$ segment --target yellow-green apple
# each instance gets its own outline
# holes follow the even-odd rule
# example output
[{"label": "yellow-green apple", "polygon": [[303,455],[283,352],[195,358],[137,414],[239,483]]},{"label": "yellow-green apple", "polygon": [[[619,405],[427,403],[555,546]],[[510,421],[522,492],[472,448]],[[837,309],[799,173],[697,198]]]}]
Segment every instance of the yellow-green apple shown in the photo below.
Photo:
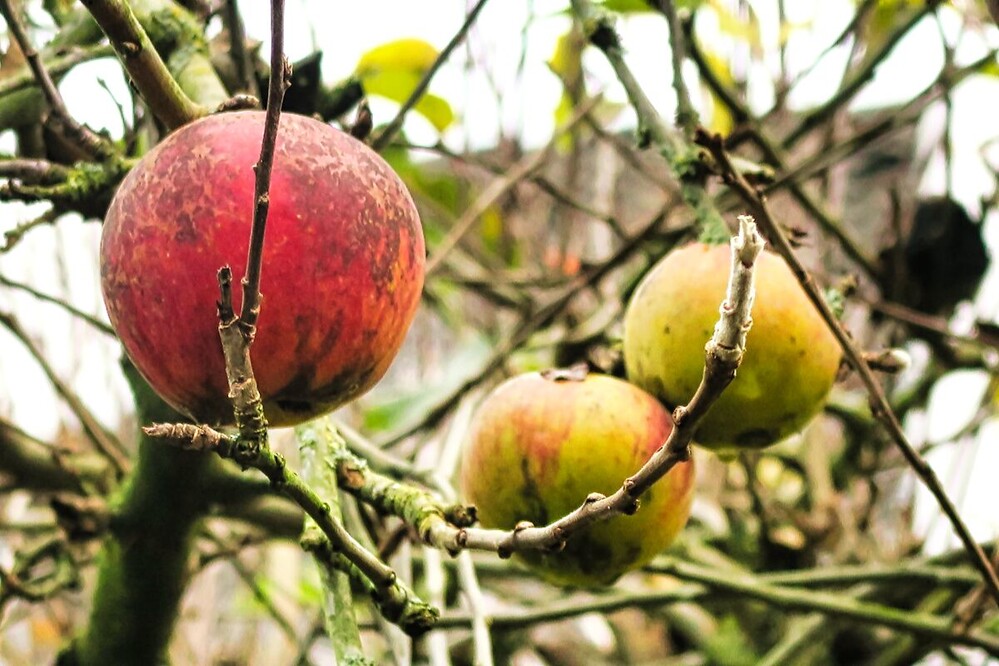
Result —
[{"label": "yellow-green apple", "polygon": [[[697,443],[720,450],[765,448],[802,428],[820,409],[837,376],[841,355],[840,346],[781,257],[765,251],[756,261],[756,294],[745,356],[735,378],[708,413],[695,436]],[[705,345],[712,335],[726,291],[731,258],[728,246],[696,243],[669,252],[644,278],[630,300],[624,320],[624,356],[628,379],[661,399],[671,409],[690,401],[703,375]]]},{"label": "yellow-green apple", "polygon": [[[578,508],[590,493],[612,494],[664,443],[672,428],[672,418],[654,397],[634,386],[612,376],[555,371],[520,375],[497,387],[476,412],[461,467],[461,485],[465,498],[475,505],[483,527],[510,529],[523,520],[542,526]],[[625,572],[645,564],[672,542],[688,520],[693,493],[693,461],[681,462],[640,498],[639,510],[633,515],[620,515],[588,527],[572,537],[560,552],[522,552],[517,557],[549,582],[571,586],[589,586],[610,584]]]}]

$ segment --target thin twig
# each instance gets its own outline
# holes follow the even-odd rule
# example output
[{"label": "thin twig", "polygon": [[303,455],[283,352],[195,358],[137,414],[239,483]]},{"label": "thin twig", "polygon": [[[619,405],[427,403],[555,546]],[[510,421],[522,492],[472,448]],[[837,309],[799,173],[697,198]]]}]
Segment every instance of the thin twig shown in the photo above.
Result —
[{"label": "thin twig", "polygon": [[545,147],[519,161],[490,183],[454,224],[435,249],[434,254],[428,259],[425,270],[425,274],[428,278],[438,270],[446,256],[468,232],[479,218],[505,194],[542,167],[552,152],[559,138],[578,124],[586,113],[599,101],[600,97],[594,97],[582,104],[568,121],[554,133],[551,139]]},{"label": "thin twig", "polygon": [[[46,59],[45,66],[49,73],[56,76],[62,75],[77,65],[86,62],[114,55],[114,49],[108,44],[98,44],[92,46],[71,48],[67,53]],[[0,80],[0,98],[17,91],[32,88],[37,81],[29,68],[24,73],[7,76]]]},{"label": "thin twig", "polygon": [[442,51],[420,81],[409,97],[402,105],[396,115],[382,131],[372,140],[371,144],[374,150],[379,151],[386,147],[402,126],[406,115],[421,98],[439,69],[447,60],[456,47],[462,42],[488,0],[479,0],[468,13],[462,25]]},{"label": "thin twig", "polygon": [[672,83],[677,99],[676,123],[683,130],[688,139],[692,139],[699,117],[692,103],[688,89],[683,78],[682,68],[686,56],[685,37],[680,18],[675,3],[671,0],[658,0],[660,8],[667,18],[669,29],[669,35],[672,65],[673,72]]},{"label": "thin twig", "polygon": [[873,414],[886,430],[909,465],[933,495],[950,522],[994,598],[999,599],[999,578],[981,546],[975,541],[952,501],[933,470],[909,442],[877,378],[863,359],[863,352],[840,323],[814,281],[797,258],[790,244],[773,216],[765,199],[731,164],[720,136],[706,136],[700,137],[723,170],[724,179],[758,214],[764,232],[777,251],[784,259],[806,292],[809,298],[839,343],[849,364],[857,373],[869,394]]},{"label": "thin twig", "polygon": [[80,422],[86,435],[94,444],[98,451],[106,457],[114,468],[120,479],[130,468],[131,464],[120,443],[97,420],[73,390],[61,380],[14,316],[0,311],[0,323],[22,342],[39,365],[52,385]]},{"label": "thin twig", "polygon": [[89,154],[101,159],[105,159],[115,154],[112,143],[76,121],[69,112],[55,84],[38,53],[32,44],[19,17],[8,0],[0,0],[0,11],[7,23],[8,29],[23,54],[42,93],[52,113],[56,126],[67,138]]},{"label": "thin twig", "polygon": [[0,285],[19,290],[29,294],[35,298],[58,306],[71,315],[82,320],[108,336],[116,337],[116,333],[112,327],[95,317],[79,309],[67,302],[39,291],[28,285],[0,275]]},{"label": "thin twig", "polygon": [[261,296],[259,291],[262,262],[264,236],[269,205],[269,189],[281,111],[285,91],[290,86],[291,67],[283,52],[284,20],[284,0],[271,0],[271,42],[270,74],[267,106],[259,160],[254,166],[255,176],[254,207],[246,273],[242,280],[242,305],[239,318],[244,331],[252,339],[259,311]]},{"label": "thin twig", "polygon": [[245,26],[236,0],[226,0],[224,10],[224,21],[229,30],[230,51],[235,67],[237,80],[244,91],[253,96],[259,98],[260,92],[254,69],[254,61],[247,47],[246,40]]}]

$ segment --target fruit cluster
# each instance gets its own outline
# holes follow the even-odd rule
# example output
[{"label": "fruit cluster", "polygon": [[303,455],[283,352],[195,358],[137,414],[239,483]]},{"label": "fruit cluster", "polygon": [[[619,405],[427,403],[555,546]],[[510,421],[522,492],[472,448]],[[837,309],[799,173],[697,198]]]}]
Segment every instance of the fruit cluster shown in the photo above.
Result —
[{"label": "fruit cluster", "polygon": [[[417,308],[423,283],[424,239],[416,209],[402,181],[375,152],[327,124],[286,113],[281,122],[273,170],[261,292],[267,296],[251,358],[270,424],[290,425],[311,419],[361,395],[381,378],[399,349]],[[507,380],[486,399],[476,416],[461,470],[462,490],[478,507],[483,526],[507,529],[524,520],[543,525],[575,509],[592,492],[611,494],[663,444],[673,427],[669,410],[690,400],[702,377],[703,350],[726,292],[729,249],[696,244],[673,251],[649,272],[631,299],[624,321],[624,353],[629,383],[611,376],[533,373]],[[149,152],[126,177],[107,212],[101,246],[102,287],[109,316],[132,362],[165,401],[197,421],[223,425],[232,421],[223,358],[216,332],[217,268],[228,263],[239,276],[245,271],[256,162],[265,118],[259,111],[214,115],[180,128]],[[766,447],[798,430],[818,411],[835,378],[840,359],[838,346],[783,261],[767,253],[760,257],[748,351],[736,377],[698,430],[697,442],[715,449]],[[636,516],[619,516],[582,530],[560,553],[523,553],[522,559],[553,583],[572,585],[606,584],[654,557],[672,541],[687,521],[693,494],[693,461],[681,462],[641,498]]]}]

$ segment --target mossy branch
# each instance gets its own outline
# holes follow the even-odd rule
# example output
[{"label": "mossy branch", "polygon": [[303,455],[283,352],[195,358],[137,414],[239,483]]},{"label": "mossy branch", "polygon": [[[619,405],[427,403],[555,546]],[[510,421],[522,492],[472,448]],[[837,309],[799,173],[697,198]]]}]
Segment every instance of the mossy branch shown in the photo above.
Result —
[{"label": "mossy branch", "polygon": [[[207,113],[207,109],[193,101],[182,89],[157,51],[129,4],[123,0],[82,0],[108,38],[133,83],[158,118],[171,128],[178,127]],[[180,8],[168,8],[175,12]],[[162,9],[169,9],[161,3]]]},{"label": "mossy branch", "polygon": [[[316,560],[319,567],[323,590],[323,616],[327,634],[332,642],[337,663],[354,663],[358,665],[373,666],[373,662],[364,658],[359,631],[356,619],[349,574],[330,566],[328,558],[319,556]],[[330,461],[336,452],[345,448],[346,444],[327,419],[310,422],[296,428],[303,477],[329,505],[331,514],[335,520],[342,521],[335,469]],[[329,543],[313,520],[307,519],[300,543],[305,550],[315,547],[322,550],[325,556]]]},{"label": "mossy branch", "polygon": [[239,435],[226,435],[207,426],[159,423],[145,427],[144,432],[149,436],[185,449],[200,451],[213,451],[223,458],[230,459],[243,467],[256,469],[266,475],[274,489],[286,495],[302,508],[318,527],[324,537],[317,538],[315,533],[303,535],[304,546],[318,558],[323,558],[326,564],[346,573],[354,578],[366,580],[365,587],[386,614],[386,618],[397,623],[410,633],[426,631],[436,616],[436,611],[422,602],[399,582],[394,571],[361,545],[332,514],[331,507],[295,472],[289,469],[283,457],[253,435],[247,439]]}]

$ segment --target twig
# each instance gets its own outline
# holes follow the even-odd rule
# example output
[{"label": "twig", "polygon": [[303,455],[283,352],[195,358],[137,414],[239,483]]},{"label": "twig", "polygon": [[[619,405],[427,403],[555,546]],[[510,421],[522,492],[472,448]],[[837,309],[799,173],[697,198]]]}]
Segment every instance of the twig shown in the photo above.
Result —
[{"label": "twig", "polygon": [[599,101],[600,97],[594,97],[581,105],[567,122],[555,132],[547,145],[533,154],[526,157],[505,171],[505,173],[492,181],[454,224],[435,249],[434,254],[428,259],[424,274],[429,277],[437,271],[448,253],[454,248],[484,212],[497,202],[501,197],[540,168],[551,153],[559,138],[578,124],[584,115],[588,111]]},{"label": "twig", "polygon": [[17,224],[14,228],[4,232],[4,242],[0,249],[0,254],[8,252],[16,246],[22,239],[27,232],[34,228],[45,225],[53,225],[62,214],[54,207],[47,210],[38,216],[25,222]]},{"label": "twig", "polygon": [[891,34],[877,52],[868,56],[862,66],[851,71],[850,76],[830,100],[804,116],[800,122],[789,132],[782,142],[784,148],[791,148],[812,129],[820,125],[847,102],[873,78],[878,67],[895,47],[926,14],[933,12],[937,3],[927,2],[912,13],[906,22]]},{"label": "twig", "polygon": [[619,37],[606,16],[595,15],[589,0],[572,0],[573,9],[590,27],[589,39],[605,56],[625,90],[639,121],[639,144],[652,141],[666,160],[674,176],[681,184],[680,192],[683,200],[692,210],[701,228],[718,231],[726,229],[726,224],[713,199],[705,189],[702,182],[709,165],[704,163],[705,153],[686,139],[681,133],[665,124],[625,61]]},{"label": "twig", "polygon": [[246,47],[246,36],[244,23],[239,9],[237,0],[226,0],[224,8],[224,20],[229,32],[230,52],[235,66],[237,79],[243,90],[256,98],[260,98],[260,92],[254,70],[254,65],[252,57]]},{"label": "twig", "polygon": [[732,240],[732,267],[727,293],[714,334],[706,347],[704,376],[689,404],[677,408],[674,413],[674,427],[666,441],[634,475],[625,480],[621,488],[609,497],[594,492],[576,510],[544,527],[518,525],[512,531],[477,529],[466,530],[464,542],[467,547],[496,551],[503,555],[525,549],[557,549],[573,532],[619,513],[629,514],[636,510],[638,498],[678,463],[687,460],[690,455],[689,446],[698,426],[711,406],[732,380],[744,354],[746,335],[751,325],[749,314],[755,293],[753,286],[755,262],[763,248],[763,241],[750,217],[739,216],[740,234]]},{"label": "twig", "polygon": [[259,290],[265,229],[269,204],[269,188],[281,110],[285,92],[290,85],[291,67],[283,52],[284,18],[284,0],[271,0],[271,26],[272,36],[268,98],[263,135],[259,160],[254,166],[255,176],[254,207],[246,273],[242,280],[242,305],[239,318],[245,335],[252,339],[259,311],[261,296]]},{"label": "twig", "polygon": [[149,105],[154,114],[170,128],[175,128],[206,114],[207,110],[194,102],[185,94],[171,74],[128,4],[125,0],[81,0],[109,39],[119,58],[139,92]]},{"label": "twig", "polygon": [[330,508],[298,474],[288,468],[283,456],[273,451],[254,437],[247,439],[239,435],[226,435],[209,427],[190,424],[153,424],[142,429],[146,435],[189,450],[212,451],[224,458],[231,459],[243,467],[257,469],[270,480],[272,487],[292,499],[317,524],[325,538],[309,544],[309,549],[315,556],[329,559],[329,564],[351,575],[355,582],[363,581],[377,601],[394,614],[388,619],[400,619],[407,624],[403,627],[409,632],[420,633],[430,628],[436,619],[436,611],[420,601],[412,592],[401,586],[394,571],[361,545],[331,514]]},{"label": "twig", "polygon": [[864,361],[862,351],[840,323],[812,279],[796,256],[787,239],[772,215],[765,199],[732,166],[720,137],[704,135],[700,139],[712,152],[718,164],[722,167],[724,180],[758,213],[764,232],[801,284],[809,298],[839,343],[849,364],[857,373],[869,394],[873,414],[886,430],[910,466],[930,491],[947,517],[981,575],[993,597],[999,600],[999,578],[981,547],[974,539],[935,473],[909,442],[876,377]]},{"label": "twig", "polygon": [[44,97],[52,113],[56,129],[89,154],[102,160],[111,157],[116,153],[110,141],[77,122],[71,115],[37,51],[30,41],[18,15],[14,10],[9,0],[0,0],[0,11],[3,15],[13,39],[21,50]]},{"label": "twig", "polygon": [[389,123],[371,142],[372,148],[376,151],[381,151],[392,139],[402,126],[406,115],[421,98],[439,69],[447,60],[453,51],[461,44],[469,30],[488,0],[479,0],[467,15],[462,25],[442,51],[420,81],[409,97],[402,105],[396,115]]},{"label": "twig", "polygon": [[850,598],[844,595],[795,589],[781,588],[762,581],[757,577],[745,574],[730,574],[674,560],[670,572],[683,580],[704,584],[715,590],[759,600],[777,605],[786,610],[815,610],[830,616],[863,621],[932,637],[950,644],[980,647],[995,655],[999,655],[999,637],[982,631],[963,633],[952,630],[948,619],[926,614],[898,609]]},{"label": "twig", "polygon": [[[77,47],[70,50],[66,54],[46,59],[45,65],[49,73],[57,76],[65,73],[77,65],[89,61],[113,55],[114,51],[110,45],[101,44],[85,47]],[[33,87],[36,80],[30,69],[22,74],[16,74],[0,79],[0,98],[17,91]]]},{"label": "twig", "polygon": [[677,98],[676,122],[684,132],[688,139],[692,139],[699,117],[691,101],[690,95],[683,78],[682,69],[686,54],[685,42],[685,36],[676,6],[673,0],[658,0],[659,7],[666,17],[668,22],[672,65],[673,73],[672,82]]},{"label": "twig", "polygon": [[25,292],[39,300],[57,305],[71,315],[84,321],[101,332],[112,337],[116,337],[116,333],[111,326],[65,301],[41,292],[26,284],[12,280],[0,274],[0,285]]},{"label": "twig", "polygon": [[102,426],[75,393],[60,379],[14,316],[0,311],[0,323],[22,342],[39,365],[56,391],[68,405],[83,427],[85,433],[101,454],[107,458],[114,468],[119,478],[130,469],[130,462],[120,443]]}]

